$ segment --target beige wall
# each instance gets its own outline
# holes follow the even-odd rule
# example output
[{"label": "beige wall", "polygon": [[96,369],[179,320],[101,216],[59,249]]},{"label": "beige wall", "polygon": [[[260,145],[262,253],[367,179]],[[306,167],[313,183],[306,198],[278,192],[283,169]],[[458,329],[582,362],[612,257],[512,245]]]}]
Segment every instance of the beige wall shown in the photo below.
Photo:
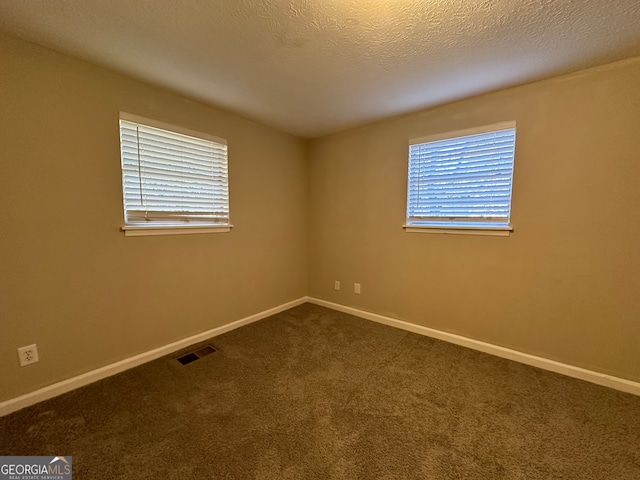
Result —
[{"label": "beige wall", "polygon": [[[310,295],[590,369],[638,381],[640,373],[640,58],[565,77],[507,90],[396,118],[313,141],[310,147]],[[508,238],[404,233],[408,139],[516,119],[517,138],[512,209],[513,235]],[[353,282],[362,283],[362,295],[353,295]],[[333,280],[343,281],[342,291],[333,291]]]},{"label": "beige wall", "polygon": [[[0,37],[0,203],[2,210],[0,240],[0,401],[5,400],[133,355],[230,322],[301,297],[307,291],[307,171],[303,141],[220,110],[202,106],[165,91],[18,40]],[[120,110],[226,138],[229,145],[231,213],[235,228],[228,234],[191,235],[127,238],[118,230],[123,222],[117,114]],[[38,343],[40,363],[20,369],[16,348],[33,343]]]}]

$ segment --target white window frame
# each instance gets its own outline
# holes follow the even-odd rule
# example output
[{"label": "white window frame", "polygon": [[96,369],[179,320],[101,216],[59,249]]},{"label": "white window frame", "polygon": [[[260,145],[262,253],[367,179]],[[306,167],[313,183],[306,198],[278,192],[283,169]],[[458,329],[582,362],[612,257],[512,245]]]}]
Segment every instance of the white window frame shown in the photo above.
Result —
[{"label": "white window frame", "polygon": [[[221,233],[229,232],[233,226],[229,221],[224,222],[192,221],[180,218],[148,224],[139,220],[130,222],[127,216],[127,209],[125,203],[125,180],[123,174],[122,179],[123,209],[125,224],[121,228],[126,236],[148,236],[182,234]],[[209,134],[192,130],[124,112],[119,112],[119,120],[125,121],[134,123],[212,142],[227,146],[226,140]],[[122,142],[119,140],[120,148],[121,169],[123,164]],[[228,181],[228,170],[227,173],[227,187],[226,196],[227,208],[229,204]]]},{"label": "white window frame", "polygon": [[[514,147],[511,174],[511,189],[509,193],[509,213],[505,221],[503,217],[498,221],[489,217],[475,218],[449,217],[451,218],[429,217],[419,221],[410,218],[410,213],[411,163],[411,155],[409,152],[409,169],[407,175],[407,199],[406,222],[403,227],[407,233],[425,233],[494,236],[509,236],[513,230],[511,223],[511,211],[513,176],[513,168],[515,161],[515,144]],[[444,133],[409,140],[409,147],[439,141],[509,129],[516,129],[516,121],[508,121],[480,127]]]}]

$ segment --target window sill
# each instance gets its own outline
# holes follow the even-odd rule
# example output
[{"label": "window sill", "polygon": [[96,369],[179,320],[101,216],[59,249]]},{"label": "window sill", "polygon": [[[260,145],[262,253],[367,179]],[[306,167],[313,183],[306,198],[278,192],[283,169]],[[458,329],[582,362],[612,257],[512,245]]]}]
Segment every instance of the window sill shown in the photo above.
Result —
[{"label": "window sill", "polygon": [[513,230],[513,227],[509,226],[437,226],[415,225],[404,225],[403,227],[407,233],[447,234],[462,235],[491,236],[509,236]]},{"label": "window sill", "polygon": [[222,233],[230,232],[233,225],[175,225],[169,226],[165,225],[161,226],[155,225],[151,226],[141,225],[130,225],[120,228],[124,232],[125,236],[147,236],[170,235],[197,234]]}]

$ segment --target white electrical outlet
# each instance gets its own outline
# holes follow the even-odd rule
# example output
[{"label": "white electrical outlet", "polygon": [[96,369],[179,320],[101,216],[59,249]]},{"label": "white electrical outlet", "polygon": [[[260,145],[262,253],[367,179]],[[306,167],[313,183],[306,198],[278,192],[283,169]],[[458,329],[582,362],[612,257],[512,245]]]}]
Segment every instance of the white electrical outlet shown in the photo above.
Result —
[{"label": "white electrical outlet", "polygon": [[37,363],[39,360],[37,348],[36,344],[18,348],[18,354],[21,368],[22,367],[33,363]]},{"label": "white electrical outlet", "polygon": [[356,294],[360,294],[361,292],[361,285],[358,283],[354,283],[354,293]]},{"label": "white electrical outlet", "polygon": [[339,291],[341,286],[340,285],[340,281],[335,281],[334,284],[334,289],[338,291]]}]

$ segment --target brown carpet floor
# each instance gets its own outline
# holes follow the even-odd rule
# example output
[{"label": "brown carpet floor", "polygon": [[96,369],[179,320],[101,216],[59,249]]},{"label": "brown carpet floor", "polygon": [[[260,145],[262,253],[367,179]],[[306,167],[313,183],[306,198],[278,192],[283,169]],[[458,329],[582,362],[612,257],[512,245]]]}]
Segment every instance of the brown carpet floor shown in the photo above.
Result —
[{"label": "brown carpet floor", "polygon": [[210,340],[220,351],[183,367],[172,355],[15,413],[0,419],[0,455],[72,455],[75,479],[555,479],[640,479],[640,398],[391,328],[313,305],[306,304]]}]

